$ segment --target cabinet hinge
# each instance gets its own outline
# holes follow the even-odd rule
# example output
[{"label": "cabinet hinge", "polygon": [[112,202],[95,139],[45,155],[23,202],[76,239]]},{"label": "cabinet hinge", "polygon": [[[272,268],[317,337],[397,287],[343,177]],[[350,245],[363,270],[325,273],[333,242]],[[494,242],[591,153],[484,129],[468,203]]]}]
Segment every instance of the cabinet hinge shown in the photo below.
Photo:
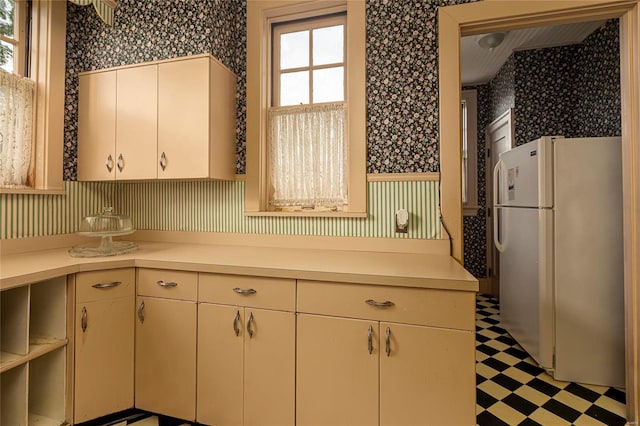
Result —
[{"label": "cabinet hinge", "polygon": [[491,208],[488,207],[487,210],[487,217],[491,217]]},{"label": "cabinet hinge", "polygon": [[490,158],[491,157],[491,153],[490,148],[487,148],[487,158]]}]

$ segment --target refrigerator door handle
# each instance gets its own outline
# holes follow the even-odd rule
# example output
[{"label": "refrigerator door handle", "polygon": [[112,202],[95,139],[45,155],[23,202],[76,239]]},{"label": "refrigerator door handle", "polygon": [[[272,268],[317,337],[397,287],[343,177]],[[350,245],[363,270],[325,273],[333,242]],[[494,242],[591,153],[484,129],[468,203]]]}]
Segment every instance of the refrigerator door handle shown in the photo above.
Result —
[{"label": "refrigerator door handle", "polygon": [[498,178],[499,172],[503,163],[502,160],[498,160],[494,168],[493,173],[493,201],[494,205],[493,220],[493,230],[494,242],[496,247],[499,252],[504,252],[505,246],[499,241],[498,232],[498,218],[501,207],[499,203],[499,183]]}]

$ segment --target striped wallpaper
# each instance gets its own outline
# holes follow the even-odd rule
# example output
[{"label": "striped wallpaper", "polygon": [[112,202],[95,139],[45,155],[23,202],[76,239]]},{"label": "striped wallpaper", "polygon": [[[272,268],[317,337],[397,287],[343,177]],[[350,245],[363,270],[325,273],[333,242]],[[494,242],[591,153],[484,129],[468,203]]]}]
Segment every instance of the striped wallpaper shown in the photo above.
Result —
[{"label": "striped wallpaper", "polygon": [[[245,185],[244,181],[155,181],[128,183],[103,182],[95,183],[65,181],[66,196],[0,194],[0,211],[2,215],[0,238],[4,239],[61,234],[75,232],[82,217],[99,212],[105,206],[111,205],[117,213],[131,215],[135,229],[153,230],[298,235],[345,236],[392,238],[437,239],[441,237],[438,216],[438,181],[368,182],[369,212],[368,218],[244,217]],[[406,208],[411,213],[408,234],[394,233],[395,210]]]}]

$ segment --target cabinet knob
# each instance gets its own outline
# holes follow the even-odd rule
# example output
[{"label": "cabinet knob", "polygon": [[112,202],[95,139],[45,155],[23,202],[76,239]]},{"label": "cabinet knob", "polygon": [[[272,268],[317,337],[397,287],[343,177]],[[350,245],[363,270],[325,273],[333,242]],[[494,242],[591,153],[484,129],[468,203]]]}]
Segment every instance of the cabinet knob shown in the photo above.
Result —
[{"label": "cabinet knob", "polygon": [[105,162],[105,165],[109,173],[110,172],[113,170],[113,159],[111,155],[108,155],[108,156]]},{"label": "cabinet knob", "polygon": [[81,327],[83,332],[86,332],[87,326],[87,311],[86,307],[83,306],[82,310],[81,323]]},{"label": "cabinet knob", "polygon": [[144,312],[143,314],[144,306],[144,301],[141,301],[141,302],[138,308],[137,313],[139,319],[142,324],[144,321]]},{"label": "cabinet knob", "polygon": [[123,171],[124,167],[124,159],[122,154],[121,153],[118,157],[117,164],[118,169],[121,173]]},{"label": "cabinet knob", "polygon": [[166,168],[167,164],[167,160],[165,152],[162,152],[159,163],[161,167],[161,168],[163,172]]}]

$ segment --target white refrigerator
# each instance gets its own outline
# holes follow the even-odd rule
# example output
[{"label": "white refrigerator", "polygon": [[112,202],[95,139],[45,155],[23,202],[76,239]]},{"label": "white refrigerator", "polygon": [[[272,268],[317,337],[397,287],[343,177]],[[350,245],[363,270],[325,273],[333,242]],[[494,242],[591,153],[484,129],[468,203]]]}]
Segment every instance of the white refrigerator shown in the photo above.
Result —
[{"label": "white refrigerator", "polygon": [[502,325],[539,365],[559,380],[619,387],[623,387],[625,366],[624,333],[623,258],[621,152],[620,138],[579,138],[543,137],[501,154],[494,170],[494,240],[499,251],[500,283],[500,310]]}]

